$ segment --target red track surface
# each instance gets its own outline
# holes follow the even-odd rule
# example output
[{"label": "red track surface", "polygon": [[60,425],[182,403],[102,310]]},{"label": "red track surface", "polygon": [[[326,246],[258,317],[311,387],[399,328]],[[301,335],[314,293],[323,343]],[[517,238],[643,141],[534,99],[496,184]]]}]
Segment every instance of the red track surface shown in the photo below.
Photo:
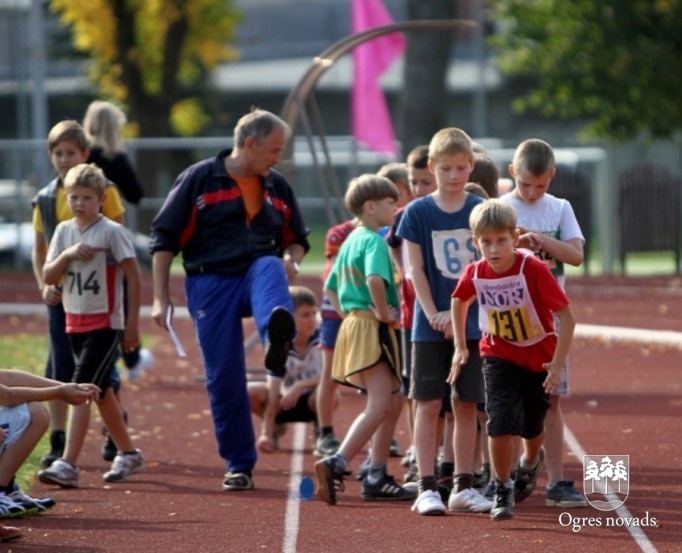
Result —
[{"label": "red track surface", "polygon": [[[335,508],[315,500],[290,502],[299,519],[287,514],[294,428],[283,439],[280,452],[261,456],[255,472],[255,492],[227,493],[220,491],[224,468],[217,453],[198,352],[189,320],[175,321],[189,355],[188,360],[178,360],[172,342],[146,319],[142,332],[159,337],[153,347],[157,362],[150,373],[134,385],[125,383],[123,395],[135,441],[149,462],[149,468],[126,483],[104,486],[100,476],[107,468],[99,456],[100,422],[94,422],[81,458],[81,489],[63,490],[36,484],[31,494],[52,496],[60,503],[50,513],[15,522],[24,530],[24,537],[0,551],[85,553],[112,551],[181,552],[254,552],[258,551],[339,552],[484,551],[488,553],[526,551],[634,552],[643,550],[624,527],[604,527],[615,512],[601,512],[592,508],[567,510],[571,517],[590,517],[601,520],[602,527],[583,526],[579,532],[559,523],[562,510],[544,506],[544,473],[535,494],[516,508],[516,517],[508,522],[491,522],[487,514],[450,514],[444,517],[420,517],[409,510],[410,503],[373,503],[360,500],[360,484],[351,477]],[[630,493],[625,505],[633,518],[656,517],[659,527],[641,527],[653,550],[663,552],[682,551],[682,442],[680,350],[658,346],[578,338],[571,352],[571,394],[563,404],[567,425],[587,454],[630,455]],[[568,290],[579,322],[640,328],[682,331],[682,289],[675,279],[615,282],[607,279],[571,280]],[[30,276],[2,276],[3,301],[37,301]],[[45,323],[41,316],[0,316],[2,333],[45,333]],[[347,389],[335,424],[341,436],[362,406],[363,398]],[[567,452],[567,477],[577,480],[581,489],[582,460]],[[306,429],[303,473],[312,475],[311,431]],[[408,444],[406,422],[402,420],[397,436],[404,448]],[[259,346],[248,358],[251,367],[259,367],[262,351]],[[396,458],[389,468],[400,479],[404,471]],[[175,288],[178,304],[182,304],[183,290],[179,283]],[[149,285],[147,281],[145,304],[149,304]],[[354,459],[351,467],[356,469],[362,459]]]}]

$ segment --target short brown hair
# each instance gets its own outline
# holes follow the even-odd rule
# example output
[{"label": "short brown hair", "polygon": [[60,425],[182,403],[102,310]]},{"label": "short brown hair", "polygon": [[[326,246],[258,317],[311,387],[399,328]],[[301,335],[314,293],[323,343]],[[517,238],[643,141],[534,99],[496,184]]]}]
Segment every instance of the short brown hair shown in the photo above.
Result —
[{"label": "short brown hair", "polygon": [[105,194],[106,180],[102,171],[97,165],[93,164],[82,163],[75,166],[68,171],[64,180],[64,187],[65,191],[69,192],[78,187],[85,187],[96,191],[98,196],[101,197]]},{"label": "short brown hair", "polygon": [[480,237],[486,230],[493,230],[502,232],[509,230],[513,235],[517,227],[517,221],[515,209],[509,204],[501,200],[494,198],[478,204],[473,208],[469,220],[471,231],[475,237]]},{"label": "short brown hair", "polygon": [[409,168],[420,169],[428,169],[429,153],[429,145],[421,145],[412,149],[408,155],[406,161]]},{"label": "short brown hair", "polygon": [[482,153],[474,153],[474,168],[469,177],[469,181],[480,184],[485,190],[489,197],[493,198],[498,196],[499,169],[496,163],[488,154]]},{"label": "short brown hair", "polygon": [[441,156],[445,155],[458,154],[463,153],[473,162],[474,156],[472,140],[467,133],[458,128],[452,127],[439,130],[433,137],[429,145],[429,162],[435,164]]},{"label": "short brown hair", "polygon": [[310,289],[304,286],[294,285],[288,287],[292,299],[294,310],[301,306],[305,305],[313,307],[318,307],[318,302],[315,293]]},{"label": "short brown hair", "polygon": [[66,141],[70,141],[76,144],[82,152],[88,149],[88,144],[85,132],[82,126],[76,120],[64,120],[53,126],[48,135],[48,150],[51,154],[60,142]]},{"label": "short brown hair", "polygon": [[358,216],[362,215],[363,209],[365,202],[382,200],[389,197],[397,200],[399,196],[399,192],[395,184],[385,177],[374,174],[363,174],[351,180],[347,191],[345,195],[345,204],[348,211],[354,215]]},{"label": "short brown hair", "polygon": [[552,147],[546,142],[540,139],[532,138],[522,142],[516,149],[512,163],[514,170],[517,174],[522,171],[526,171],[533,175],[537,176],[542,175],[555,167],[555,157]]}]

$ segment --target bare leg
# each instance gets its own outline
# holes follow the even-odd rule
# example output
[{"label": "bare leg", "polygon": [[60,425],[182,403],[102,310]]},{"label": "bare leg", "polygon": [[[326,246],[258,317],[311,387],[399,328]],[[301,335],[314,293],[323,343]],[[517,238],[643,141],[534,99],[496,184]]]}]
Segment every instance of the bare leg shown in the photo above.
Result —
[{"label": "bare leg", "polygon": [[47,411],[39,402],[31,402],[28,404],[30,419],[29,424],[18,440],[6,449],[0,456],[0,485],[7,486],[33,450],[47,429],[49,422],[49,416]]}]

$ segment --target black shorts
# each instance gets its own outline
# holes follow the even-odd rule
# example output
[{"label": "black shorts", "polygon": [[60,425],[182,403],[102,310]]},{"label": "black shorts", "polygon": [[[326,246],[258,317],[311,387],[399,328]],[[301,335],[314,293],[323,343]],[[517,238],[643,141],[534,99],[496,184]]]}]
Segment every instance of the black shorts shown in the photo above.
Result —
[{"label": "black shorts", "polygon": [[122,331],[107,328],[94,330],[89,332],[68,334],[75,359],[75,369],[72,381],[78,383],[94,383],[101,389],[101,398],[111,383],[111,377],[122,336]]},{"label": "black shorts", "polygon": [[486,388],[486,411],[488,415],[487,432],[489,436],[512,435],[519,435],[526,439],[534,439],[544,430],[544,419],[550,404],[550,396],[544,391],[543,383],[547,375],[546,371],[531,371],[503,359],[492,357],[483,357],[483,371]]},{"label": "black shorts", "polygon": [[312,390],[300,396],[296,404],[293,408],[286,410],[280,410],[276,417],[275,422],[278,423],[301,422],[315,422],[317,419],[316,412],[309,407],[309,399],[313,392]]}]

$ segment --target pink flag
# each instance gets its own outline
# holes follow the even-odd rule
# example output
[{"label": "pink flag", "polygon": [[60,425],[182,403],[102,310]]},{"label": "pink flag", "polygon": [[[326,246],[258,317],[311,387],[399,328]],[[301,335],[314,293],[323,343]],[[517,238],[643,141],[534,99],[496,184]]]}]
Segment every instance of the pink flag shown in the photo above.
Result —
[{"label": "pink flag", "polygon": [[[352,132],[356,139],[374,151],[396,155],[397,150],[390,116],[383,93],[379,84],[379,78],[403,52],[406,46],[404,37],[398,33],[391,33],[367,42],[354,49],[354,78],[351,101],[352,113]],[[352,9],[352,32],[356,33],[393,23],[391,17],[380,0],[353,0]]]}]

